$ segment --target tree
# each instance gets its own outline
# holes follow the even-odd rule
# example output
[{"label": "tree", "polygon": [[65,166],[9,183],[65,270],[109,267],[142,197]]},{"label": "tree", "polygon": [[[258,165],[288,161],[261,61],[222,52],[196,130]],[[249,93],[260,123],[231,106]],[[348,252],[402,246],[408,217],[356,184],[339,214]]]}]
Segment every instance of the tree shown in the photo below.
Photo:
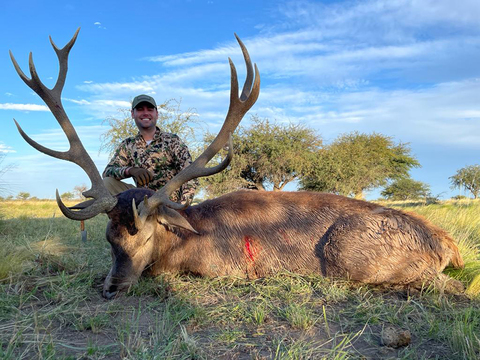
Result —
[{"label": "tree", "polygon": [[[158,106],[159,117],[157,125],[164,131],[176,134],[190,147],[195,141],[195,132],[192,125],[198,122],[195,110],[190,108],[186,111],[181,111],[181,100],[171,99]],[[127,138],[137,134],[138,130],[132,118],[130,109],[119,109],[120,117],[109,117],[103,122],[107,122],[110,128],[106,132],[101,135],[101,145],[100,150],[108,150],[111,156],[115,150],[122,141]]]},{"label": "tree", "polygon": [[88,189],[87,185],[86,184],[82,184],[74,187],[73,191],[77,199],[85,199],[84,195],[83,197],[83,192],[87,191]]},{"label": "tree", "polygon": [[340,136],[327,146],[317,153],[309,173],[302,177],[300,181],[301,188],[306,190],[330,192],[359,198],[363,197],[363,192],[377,187],[384,186],[391,180],[407,177],[411,168],[420,166],[419,162],[411,155],[408,145],[403,143],[395,144],[392,138],[384,135],[375,133],[367,134],[353,132]]},{"label": "tree", "polygon": [[382,191],[381,194],[383,197],[389,200],[411,200],[426,199],[430,194],[430,188],[428,184],[408,178],[401,178],[395,180]]},{"label": "tree", "polygon": [[[201,184],[210,196],[216,196],[235,189],[244,188],[263,190],[270,186],[274,191],[281,191],[285,185],[299,177],[310,165],[312,158],[321,145],[321,138],[312,130],[302,125],[294,124],[285,125],[271,122],[267,119],[262,119],[257,116],[252,116],[251,120],[252,124],[249,128],[240,127],[233,140],[234,144],[234,157],[228,169],[218,174],[201,180]],[[209,144],[214,136],[208,134],[205,138],[205,145]]]},{"label": "tree", "polygon": [[28,200],[26,199],[30,198],[30,193],[26,192],[19,192],[17,196],[17,199],[22,200]]},{"label": "tree", "polygon": [[456,174],[448,178],[451,180],[451,189],[459,188],[459,189],[463,188],[471,192],[475,199],[477,199],[480,191],[480,165],[471,165],[457,170]]},{"label": "tree", "polygon": [[66,200],[72,200],[74,198],[74,194],[71,192],[66,192],[60,195],[61,199]]}]

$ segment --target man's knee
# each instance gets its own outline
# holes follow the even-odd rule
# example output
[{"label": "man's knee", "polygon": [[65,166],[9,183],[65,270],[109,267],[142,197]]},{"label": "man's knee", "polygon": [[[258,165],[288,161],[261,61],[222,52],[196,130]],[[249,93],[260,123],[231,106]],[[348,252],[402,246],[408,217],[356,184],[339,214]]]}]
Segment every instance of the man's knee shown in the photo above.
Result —
[{"label": "man's knee", "polygon": [[123,182],[112,177],[104,177],[103,180],[104,185],[109,192],[113,195],[120,193],[129,189],[135,188],[135,186],[134,185]]}]

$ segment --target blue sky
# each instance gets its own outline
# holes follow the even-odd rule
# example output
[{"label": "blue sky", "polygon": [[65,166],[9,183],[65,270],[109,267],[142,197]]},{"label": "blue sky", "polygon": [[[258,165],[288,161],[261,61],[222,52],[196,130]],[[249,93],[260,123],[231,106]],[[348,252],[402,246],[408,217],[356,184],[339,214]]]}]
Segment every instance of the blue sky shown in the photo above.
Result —
[{"label": "blue sky", "polygon": [[[214,133],[223,121],[228,107],[229,87],[228,56],[236,63],[240,78],[244,76],[243,59],[234,38],[234,31],[242,38],[261,73],[262,85],[260,98],[249,113],[283,122],[301,123],[316,129],[327,143],[346,131],[377,132],[393,137],[396,142],[408,143],[422,167],[411,172],[413,178],[430,184],[433,194],[446,198],[463,192],[450,190],[449,177],[462,167],[479,163],[480,131],[480,1],[422,0],[308,1],[197,0],[79,1],[20,0],[15,3],[3,1],[0,5],[0,68],[2,80],[0,84],[0,151],[7,154],[1,166],[16,165],[0,179],[14,196],[22,190],[41,198],[53,198],[57,187],[62,194],[83,183],[90,185],[88,178],[78,166],[40,154],[24,142],[14,127],[13,117],[32,138],[44,145],[59,150],[67,150],[67,142],[58,124],[40,99],[18,77],[9,58],[8,50],[12,51],[23,70],[28,74],[28,55],[31,50],[38,73],[47,86],[52,87],[58,74],[58,62],[48,39],[49,34],[59,47],[63,47],[80,27],[78,39],[70,54],[67,80],[62,96],[64,106],[82,141],[101,172],[108,161],[108,154],[99,152],[101,134],[107,129],[102,122],[107,116],[119,116],[118,109],[128,107],[131,99],[140,92],[150,94],[160,102],[173,98],[182,100],[182,109],[194,108],[205,128]],[[373,192],[368,197],[375,198],[379,193]],[[248,125],[248,114],[242,124]]]}]

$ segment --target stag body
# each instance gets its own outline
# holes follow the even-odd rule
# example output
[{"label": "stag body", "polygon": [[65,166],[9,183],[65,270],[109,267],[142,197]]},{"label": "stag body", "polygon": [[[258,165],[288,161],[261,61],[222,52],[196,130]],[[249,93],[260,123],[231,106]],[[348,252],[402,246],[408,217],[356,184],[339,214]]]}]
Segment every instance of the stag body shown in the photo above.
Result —
[{"label": "stag body", "polygon": [[[69,53],[78,36],[78,30],[70,41],[62,50],[52,44],[59,60],[59,76],[53,89],[49,89],[40,81],[31,56],[29,63],[31,79],[25,75],[11,54],[15,68],[22,80],[44,100],[65,132],[71,147],[67,152],[54,151],[37,143],[25,134],[17,123],[18,129],[23,138],[36,149],[53,157],[74,162],[83,168],[92,182],[92,188],[82,194],[90,200],[69,209],[63,204],[57,192],[57,202],[63,214],[73,220],[84,220],[106,212],[110,218],[106,234],[112,248],[113,266],[105,281],[103,293],[106,298],[111,298],[135,282],[146,269],[155,274],[163,272],[188,272],[206,276],[233,275],[254,278],[285,270],[301,273],[318,273],[331,277],[343,277],[366,283],[406,284],[443,277],[441,273],[450,261],[456,268],[464,265],[454,241],[442,230],[416,216],[373,204],[330,194],[239,191],[190,207],[170,201],[170,196],[183,184],[195,178],[212,175],[225,169],[232,157],[231,134],[259,96],[260,80],[257,67],[252,65],[247,49],[237,37],[245,59],[247,75],[240,97],[235,67],[230,60],[231,76],[230,106],[224,123],[219,133],[203,153],[189,166],[185,168],[159,190],[132,189],[113,197],[106,189],[95,165],[83,146],[61,103],[61,94],[66,77]],[[229,151],[227,158],[217,166],[208,169],[207,164],[228,142]]]},{"label": "stag body", "polygon": [[202,276],[216,276],[231,275],[249,278],[264,277],[283,270],[304,274],[318,273],[328,277],[341,277],[365,283],[407,284],[435,280],[450,262],[458,268],[464,265],[454,241],[446,232],[417,216],[374,204],[331,194],[306,192],[278,192],[238,191],[188,208],[180,213],[198,233],[179,228],[172,229],[154,216],[147,220],[149,231],[139,237],[135,230],[133,213],[128,211],[131,200],[141,201],[147,193],[137,190],[121,193],[117,206],[109,215],[110,219],[107,236],[112,246],[114,263],[104,286],[104,295],[108,298],[135,282],[146,268],[153,276],[164,272],[175,273],[192,273]]}]

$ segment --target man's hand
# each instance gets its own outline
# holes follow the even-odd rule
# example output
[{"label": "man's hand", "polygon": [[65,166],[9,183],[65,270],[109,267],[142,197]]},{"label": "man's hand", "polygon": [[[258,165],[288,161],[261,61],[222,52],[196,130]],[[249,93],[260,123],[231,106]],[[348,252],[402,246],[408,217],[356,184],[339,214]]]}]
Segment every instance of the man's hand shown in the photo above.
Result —
[{"label": "man's hand", "polygon": [[151,181],[152,181],[154,176],[152,172],[148,170],[142,168],[136,167],[130,167],[127,172],[130,176],[134,178],[138,186],[142,186],[146,185]]}]

